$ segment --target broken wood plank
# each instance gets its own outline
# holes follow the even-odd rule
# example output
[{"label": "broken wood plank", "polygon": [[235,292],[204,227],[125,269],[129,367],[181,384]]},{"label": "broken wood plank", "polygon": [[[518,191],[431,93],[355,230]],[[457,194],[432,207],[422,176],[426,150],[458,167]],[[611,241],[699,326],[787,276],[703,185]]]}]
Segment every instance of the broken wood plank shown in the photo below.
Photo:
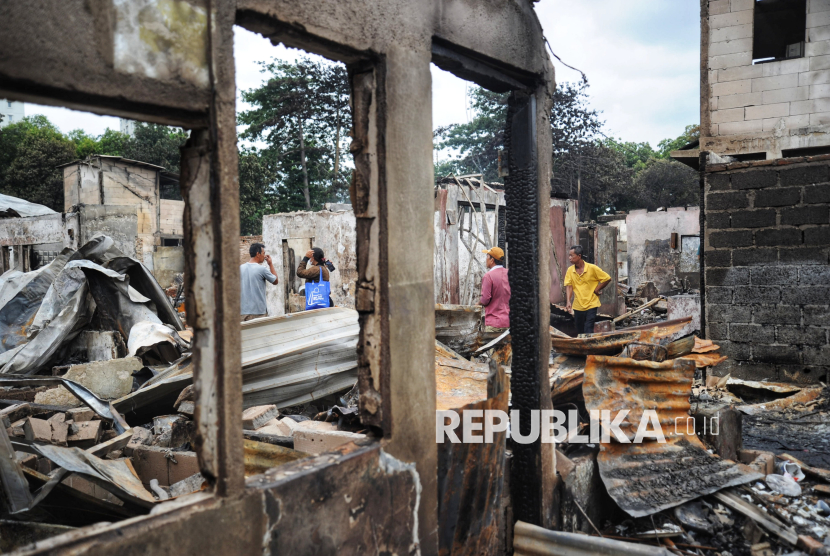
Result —
[{"label": "broken wood plank", "polygon": [[116,437],[87,449],[86,451],[98,457],[103,457],[111,452],[122,449],[129,443],[133,436],[133,429],[128,429],[127,431]]},{"label": "broken wood plank", "polygon": [[731,492],[725,491],[721,491],[711,495],[715,498],[729,508],[753,520],[760,526],[769,532],[774,534],[791,545],[796,545],[798,539],[798,535],[792,528],[788,527],[772,516],[762,511]]},{"label": "broken wood plank", "polygon": [[0,410],[0,420],[2,420],[2,425],[5,429],[11,427],[11,423],[22,420],[32,415],[32,411],[31,406],[27,403],[19,403]]},{"label": "broken wood plank", "polygon": [[690,354],[695,345],[696,339],[694,335],[676,340],[670,343],[666,346],[667,350],[667,356],[670,360],[679,357]]},{"label": "broken wood plank", "polygon": [[294,441],[292,437],[264,433],[257,431],[243,430],[243,435],[245,439],[252,440],[260,442],[294,449]]},{"label": "broken wood plank", "polygon": [[629,312],[615,318],[611,321],[615,323],[621,321],[656,304],[661,298],[658,297]]}]

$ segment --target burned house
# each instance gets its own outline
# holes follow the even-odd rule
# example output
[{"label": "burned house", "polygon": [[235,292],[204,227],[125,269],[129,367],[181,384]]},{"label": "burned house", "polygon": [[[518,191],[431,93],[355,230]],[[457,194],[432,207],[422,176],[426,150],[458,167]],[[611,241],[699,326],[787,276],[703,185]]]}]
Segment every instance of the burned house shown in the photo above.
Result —
[{"label": "burned house", "polygon": [[[493,246],[502,247],[510,267],[510,247],[506,234],[508,214],[505,198],[505,185],[501,183],[482,183],[480,177],[462,177],[440,177],[435,190],[435,253],[434,258],[436,303],[445,304],[477,305],[481,287],[481,279],[485,271],[485,255],[481,252]],[[549,202],[549,220],[551,233],[550,264],[550,303],[561,304],[564,300],[563,278],[569,264],[567,257],[569,247],[578,244],[577,200],[550,197]]]},{"label": "burned house", "polygon": [[[616,539],[591,536],[619,511],[649,524],[627,553],[667,554],[668,546],[650,546],[659,537],[689,534],[653,524],[652,516],[710,495],[717,503],[709,517],[733,521],[733,531],[752,519],[791,546],[801,541],[795,530],[726,489],[762,479],[764,472],[736,463],[735,445],[715,457],[694,432],[674,429],[666,442],[602,444],[563,453],[542,440],[507,445],[506,426],[491,443],[436,443],[436,408],[512,410],[523,419],[512,432],[528,436],[532,412],[577,401],[598,412],[632,404],[637,415],[653,407],[667,423],[689,418],[695,368],[717,348],[691,337],[673,339],[688,320],[584,338],[564,337],[549,326],[553,259],[572,241],[562,223],[553,242],[553,217],[571,217],[550,202],[551,112],[555,77],[533,4],[524,0],[402,2],[395,0],[254,0],[67,2],[41,1],[36,7],[11,5],[0,25],[0,94],[12,99],[63,105],[191,129],[182,154],[183,239],[189,364],[184,373],[177,362],[151,373],[150,385],[104,405],[60,376],[6,376],[6,385],[35,380],[68,387],[110,427],[111,438],[90,446],[59,447],[45,438],[66,429],[56,415],[77,414],[46,408],[54,422],[29,416],[23,438],[12,443],[0,428],[2,466],[4,506],[12,526],[39,534],[21,550],[28,554],[260,553],[265,554],[515,554],[624,551]],[[354,125],[351,134],[355,168],[350,193],[355,223],[355,309],[331,308],[239,323],[239,199],[233,46],[233,25],[241,25],[278,42],[347,63]],[[497,363],[487,369],[435,343],[435,275],[429,264],[435,253],[436,193],[433,188],[430,62],[492,90],[509,93],[506,113],[504,203],[489,191],[478,197],[481,228],[497,229],[496,210],[505,212],[504,236],[511,268],[511,365],[508,373]],[[315,425],[329,429],[349,420],[358,431],[331,431],[346,443],[323,446],[295,430],[287,448],[285,436],[258,432],[279,408],[250,406],[251,395],[272,395],[257,383],[266,375],[296,366],[314,387],[347,350],[349,379],[357,381],[354,403],[313,416]],[[66,499],[49,517],[76,514],[77,499],[111,510],[94,512],[86,527],[66,528],[27,511],[51,486]],[[171,420],[189,428],[192,452],[145,448],[133,434],[150,419],[162,430]],[[124,505],[78,496],[74,474],[108,488]],[[58,465],[46,474],[18,463],[12,445]],[[176,415],[135,414],[148,401],[168,400]],[[143,280],[141,298],[124,286],[121,298],[142,305],[159,285]],[[198,468],[200,484],[171,500],[172,487]],[[144,265],[127,257],[98,257],[105,265],[117,261],[142,276]],[[324,233],[309,223],[293,253]],[[140,480],[130,463],[159,472],[154,482]],[[123,273],[86,269],[124,284]],[[156,310],[173,313],[156,290]],[[437,222],[461,226],[446,211]],[[730,544],[711,535],[720,553]],[[132,445],[132,455],[107,455]],[[602,250],[616,264],[616,247]],[[606,232],[596,240],[604,243],[617,233]],[[769,467],[760,456],[747,462]],[[278,390],[290,396],[291,382]]]},{"label": "burned house", "polygon": [[64,184],[64,212],[60,213],[17,199],[9,198],[19,209],[0,213],[0,241],[4,254],[1,269],[18,268],[25,271],[37,269],[51,262],[63,248],[77,249],[100,233],[111,237],[119,251],[142,262],[165,287],[171,284],[175,275],[183,271],[183,203],[179,189],[178,176],[158,166],[115,156],[96,155],[85,160],[68,163],[61,166]]}]

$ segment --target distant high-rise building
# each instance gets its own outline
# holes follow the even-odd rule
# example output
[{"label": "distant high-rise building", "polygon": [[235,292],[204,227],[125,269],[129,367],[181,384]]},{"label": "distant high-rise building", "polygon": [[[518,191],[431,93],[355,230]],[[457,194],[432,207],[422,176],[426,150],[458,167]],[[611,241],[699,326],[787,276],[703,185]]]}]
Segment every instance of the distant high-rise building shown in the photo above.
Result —
[{"label": "distant high-rise building", "polygon": [[136,122],[133,120],[124,118],[120,118],[120,129],[121,133],[128,134],[126,135],[134,136],[135,132],[135,128]]},{"label": "distant high-rise building", "polygon": [[22,102],[0,99],[0,113],[3,117],[0,123],[0,127],[4,127],[9,124],[18,122],[24,118],[24,103]]}]

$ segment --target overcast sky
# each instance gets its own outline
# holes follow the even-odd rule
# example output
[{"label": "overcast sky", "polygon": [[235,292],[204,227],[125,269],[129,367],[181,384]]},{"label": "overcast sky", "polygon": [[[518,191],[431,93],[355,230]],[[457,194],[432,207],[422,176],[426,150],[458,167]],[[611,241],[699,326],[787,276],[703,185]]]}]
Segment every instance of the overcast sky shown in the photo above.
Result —
[{"label": "overcast sky", "polygon": [[[569,0],[543,0],[535,5],[547,37],[557,55],[569,64],[585,71],[589,80],[592,107],[603,112],[601,118],[607,122],[606,133],[627,141],[649,142],[654,146],[663,138],[679,136],[685,126],[699,121],[699,0]],[[282,47],[273,47],[270,42],[253,33],[237,28],[236,39],[237,88],[241,90],[255,87],[263,80],[257,62],[276,57],[293,60],[302,53]],[[433,127],[466,121],[469,117],[465,95],[467,83],[433,66]],[[80,127],[92,135],[101,134],[108,127],[119,129],[118,119],[58,108],[26,104],[26,115],[45,113],[64,133]],[[555,61],[557,81],[577,81],[580,75]]]}]

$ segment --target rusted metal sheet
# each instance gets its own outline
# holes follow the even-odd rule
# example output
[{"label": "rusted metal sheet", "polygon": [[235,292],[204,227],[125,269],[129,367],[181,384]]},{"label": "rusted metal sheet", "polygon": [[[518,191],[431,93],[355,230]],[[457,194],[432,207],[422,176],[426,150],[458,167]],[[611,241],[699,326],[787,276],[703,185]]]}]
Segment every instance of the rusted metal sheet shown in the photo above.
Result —
[{"label": "rusted metal sheet", "polygon": [[695,369],[693,362],[677,359],[659,363],[606,356],[588,356],[583,391],[586,407],[590,410],[610,410],[612,420],[618,411],[629,410],[618,429],[632,441],[646,410],[655,410],[666,441],[662,443],[653,440],[640,443],[617,443],[611,433],[612,443],[602,443],[598,459],[601,476],[611,496],[623,510],[635,517],[649,515],[721,489],[759,479],[762,475],[745,466],[709,454],[691,426],[689,397]]},{"label": "rusted metal sheet", "polygon": [[104,460],[75,447],[68,448],[44,444],[42,445],[33,444],[32,449],[40,455],[50,460],[67,471],[81,474],[118,497],[143,507],[153,506],[157,500],[144,487],[128,460]]},{"label": "rusted metal sheet", "polygon": [[584,370],[587,359],[583,356],[558,355],[554,360],[549,367],[550,377],[551,398],[555,408],[557,404],[572,402],[582,398],[582,387],[584,379]]},{"label": "rusted metal sheet", "polygon": [[[458,443],[446,442],[438,445],[438,490],[439,556],[493,554],[504,554],[504,513],[502,508],[506,439],[506,431],[493,433],[493,443]],[[506,389],[497,395],[478,402],[453,407],[463,416],[464,411],[483,410],[508,410],[509,389]],[[480,382],[474,378],[472,391],[478,394]],[[487,376],[486,372],[483,376],[484,394],[486,398]],[[466,371],[460,371],[461,380],[466,382]],[[463,403],[467,398],[459,395],[456,400]],[[442,399],[439,379],[439,404]],[[455,432],[461,438],[461,426]],[[473,422],[481,422],[482,418],[473,418]]]},{"label": "rusted metal sheet", "polygon": [[515,524],[513,547],[515,556],[671,556],[671,552],[665,548],[641,544],[630,543],[612,539],[594,537],[583,534],[554,531],[519,521]]},{"label": "rusted metal sheet", "polygon": [[487,391],[488,367],[484,364],[476,364],[465,360],[436,356],[435,370],[437,391],[436,404],[436,410],[446,410],[459,408],[482,401],[487,399]]},{"label": "rusted metal sheet", "polygon": [[749,415],[754,415],[766,412],[782,410],[797,404],[804,404],[817,399],[821,396],[824,387],[818,386],[816,387],[806,388],[790,396],[767,402],[750,405],[739,406],[737,409],[742,412]]},{"label": "rusted metal sheet", "polygon": [[551,346],[555,352],[568,355],[617,355],[631,342],[650,342],[654,340],[656,333],[649,331],[618,331],[613,333],[603,334],[597,334],[583,338],[563,338],[555,336],[551,336]]},{"label": "rusted metal sheet", "polygon": [[561,354],[578,355],[617,355],[631,342],[650,343],[658,343],[662,340],[667,340],[683,329],[691,318],[685,318],[672,321],[665,321],[638,327],[627,328],[604,334],[596,334],[582,338],[570,338],[551,333],[551,346],[554,351]]}]

